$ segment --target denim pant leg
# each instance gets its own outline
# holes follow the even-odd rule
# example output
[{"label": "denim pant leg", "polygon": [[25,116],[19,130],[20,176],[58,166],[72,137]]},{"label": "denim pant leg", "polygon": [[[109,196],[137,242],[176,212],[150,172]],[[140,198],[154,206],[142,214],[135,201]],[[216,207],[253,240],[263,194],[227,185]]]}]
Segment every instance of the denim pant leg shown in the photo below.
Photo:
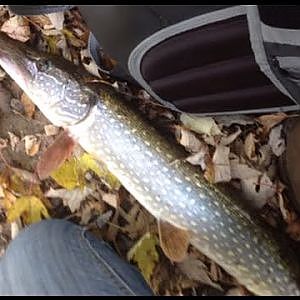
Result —
[{"label": "denim pant leg", "polygon": [[118,256],[108,244],[85,231],[79,226],[63,220],[47,220],[30,226],[18,235],[10,244],[4,256],[0,261],[0,295],[124,295],[151,295],[152,292],[137,269]]}]

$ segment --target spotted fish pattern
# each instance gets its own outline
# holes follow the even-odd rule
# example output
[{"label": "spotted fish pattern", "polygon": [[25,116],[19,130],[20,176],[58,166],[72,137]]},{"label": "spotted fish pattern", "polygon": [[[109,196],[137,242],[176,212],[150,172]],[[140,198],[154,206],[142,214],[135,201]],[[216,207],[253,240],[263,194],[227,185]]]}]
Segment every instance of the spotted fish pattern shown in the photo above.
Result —
[{"label": "spotted fish pattern", "polygon": [[182,159],[185,155],[184,151],[177,145],[170,143],[164,138],[128,105],[124,103],[119,95],[107,92],[98,93],[83,82],[84,71],[76,69],[66,62],[62,63],[45,55],[37,53],[23,45],[9,39],[0,34],[0,64],[28,95],[51,122],[58,126],[64,126],[86,151],[106,163],[109,169],[132,195],[151,213],[158,219],[167,221],[175,226],[189,231],[192,244],[203,253],[217,263],[255,294],[260,295],[300,295],[298,266],[282,255],[281,248],[277,240],[249,216],[246,210],[236,201],[203,179],[195,168]]}]

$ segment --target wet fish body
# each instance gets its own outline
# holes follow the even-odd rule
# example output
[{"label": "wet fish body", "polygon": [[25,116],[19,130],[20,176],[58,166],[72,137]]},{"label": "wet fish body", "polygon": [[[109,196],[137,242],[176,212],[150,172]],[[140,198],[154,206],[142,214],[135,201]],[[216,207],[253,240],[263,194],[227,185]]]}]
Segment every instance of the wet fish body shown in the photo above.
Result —
[{"label": "wet fish body", "polygon": [[254,293],[260,295],[300,295],[297,279],[298,274],[291,263],[281,255],[281,249],[277,241],[255,222],[250,217],[240,204],[229,197],[214,186],[208,183],[196,172],[195,168],[179,158],[184,157],[184,152],[179,146],[171,144],[164,138],[130,107],[122,101],[117,94],[106,92],[99,94],[83,83],[83,75],[77,68],[74,72],[66,71],[67,62],[61,62],[35,52],[9,39],[5,35],[0,35],[0,64],[28,95],[53,124],[67,128],[72,136],[85,150],[106,163],[107,167],[120,181],[124,186],[144,207],[158,219],[168,222],[177,227],[189,231],[192,244],[203,253],[216,262]]}]

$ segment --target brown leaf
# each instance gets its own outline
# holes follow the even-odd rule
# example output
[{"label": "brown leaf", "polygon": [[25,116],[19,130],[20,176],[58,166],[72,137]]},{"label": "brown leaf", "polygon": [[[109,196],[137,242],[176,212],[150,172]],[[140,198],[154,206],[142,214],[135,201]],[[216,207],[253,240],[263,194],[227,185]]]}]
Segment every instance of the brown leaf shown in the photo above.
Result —
[{"label": "brown leaf", "polygon": [[255,144],[257,141],[254,134],[251,131],[246,137],[245,139],[244,148],[245,153],[248,158],[253,161],[257,161],[256,148]]},{"label": "brown leaf", "polygon": [[50,20],[52,24],[57,30],[61,30],[63,29],[64,21],[64,12],[57,12],[48,14],[47,15]]},{"label": "brown leaf", "polygon": [[117,208],[119,205],[119,198],[118,194],[108,193],[103,193],[105,192],[101,193],[102,197],[103,202],[104,201],[111,206],[115,208]]},{"label": "brown leaf", "polygon": [[38,153],[41,141],[36,135],[28,135],[23,138],[25,142],[25,151],[27,155],[32,156],[36,155]]},{"label": "brown leaf", "polygon": [[226,292],[226,296],[247,296],[248,294],[246,290],[242,287],[235,287],[230,289]]},{"label": "brown leaf", "polygon": [[239,179],[244,180],[254,178],[258,178],[261,174],[261,172],[255,169],[251,168],[246,164],[240,163],[238,161],[234,160],[230,160],[231,177],[235,179]]},{"label": "brown leaf", "polygon": [[41,156],[37,165],[37,173],[40,179],[45,179],[65,161],[71,154],[74,148],[75,144],[74,140],[70,136],[69,138],[68,132],[64,131],[57,138],[53,143]]},{"label": "brown leaf", "polygon": [[250,125],[254,124],[254,120],[250,117],[245,115],[226,115],[222,116],[215,116],[214,118],[215,120],[218,124],[221,127],[226,126],[224,127],[229,127],[234,124],[243,125]]},{"label": "brown leaf", "polygon": [[231,176],[229,158],[230,148],[222,145],[218,145],[215,150],[212,160],[214,165],[214,181],[215,183],[220,182],[227,182],[231,180]]},{"label": "brown leaf", "polygon": [[28,21],[24,18],[25,17],[15,15],[8,20],[4,22],[1,28],[1,31],[6,33],[12,38],[19,41],[24,42],[28,41],[30,37],[30,29]]},{"label": "brown leaf", "polygon": [[159,236],[160,240],[160,245],[165,254],[171,261],[178,262],[182,261],[186,257],[189,244],[190,240],[190,236],[188,231],[178,228],[171,224],[165,221],[159,220],[158,223]]},{"label": "brown leaf", "polygon": [[284,120],[288,117],[288,115],[282,112],[278,112],[280,113],[273,114],[263,115],[255,119],[259,122],[259,123],[263,125],[263,134],[266,135],[268,134],[271,129],[272,128]]},{"label": "brown leaf", "polygon": [[46,126],[45,124],[44,129],[46,136],[50,136],[57,135],[59,132],[60,128],[54,125],[50,124],[47,125]]},{"label": "brown leaf", "polygon": [[219,290],[223,291],[222,287],[218,284],[212,281],[212,280],[209,275],[209,271],[206,266],[201,260],[197,259],[192,256],[188,256],[185,260],[177,264],[177,265],[182,272],[189,278],[202,283],[206,285],[211,286]]},{"label": "brown leaf", "polygon": [[17,144],[20,142],[20,138],[13,133],[12,132],[8,132],[9,137],[10,145],[13,151],[17,150],[16,149]]},{"label": "brown leaf", "polygon": [[271,131],[269,136],[269,140],[268,144],[269,144],[274,154],[279,157],[285,150],[285,140],[281,137],[282,125],[281,125],[274,127]]},{"label": "brown leaf", "polygon": [[230,144],[235,141],[235,140],[241,133],[242,132],[240,128],[238,128],[235,132],[227,136],[222,136],[220,140],[220,144],[226,146]]},{"label": "brown leaf", "polygon": [[260,209],[261,208],[266,204],[267,200],[271,198],[275,195],[276,191],[276,187],[275,186],[267,175],[265,173],[260,177],[255,177],[241,180],[241,184],[242,190],[246,200],[248,200],[249,205],[250,205],[256,209]]},{"label": "brown leaf", "polygon": [[201,140],[196,137],[196,135],[189,130],[182,128],[184,127],[176,126],[176,131],[177,131],[176,135],[178,138],[178,142],[185,147],[187,151],[195,153],[198,152],[200,152],[203,147],[208,147]]},{"label": "brown leaf", "polygon": [[30,118],[30,120],[33,116],[35,112],[35,105],[28,96],[24,93],[23,93],[20,100],[23,105],[26,116]]}]

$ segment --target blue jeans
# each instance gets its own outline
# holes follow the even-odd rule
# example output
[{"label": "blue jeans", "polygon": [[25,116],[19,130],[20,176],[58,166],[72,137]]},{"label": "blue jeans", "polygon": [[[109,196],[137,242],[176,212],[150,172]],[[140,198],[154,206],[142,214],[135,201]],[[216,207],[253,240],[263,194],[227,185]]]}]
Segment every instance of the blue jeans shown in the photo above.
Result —
[{"label": "blue jeans", "polygon": [[69,222],[61,220],[47,220],[30,226],[18,235],[10,244],[4,256],[0,261],[0,295],[152,295],[152,292],[137,269],[118,256],[106,242],[96,238],[81,227]]}]

